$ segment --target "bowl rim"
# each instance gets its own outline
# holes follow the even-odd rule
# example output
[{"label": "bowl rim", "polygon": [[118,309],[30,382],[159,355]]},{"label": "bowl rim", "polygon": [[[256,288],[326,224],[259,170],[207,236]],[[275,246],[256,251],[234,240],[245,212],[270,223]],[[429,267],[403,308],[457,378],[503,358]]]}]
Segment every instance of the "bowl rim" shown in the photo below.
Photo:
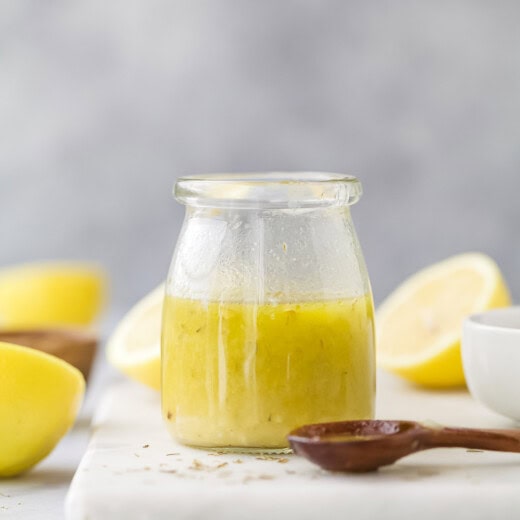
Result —
[{"label": "bowl rim", "polygon": [[[520,305],[492,309],[470,315],[464,321],[464,327],[470,326],[473,329],[485,331],[493,331],[499,333],[520,334]],[[505,314],[513,315],[518,318],[518,326],[508,326],[497,323],[492,323],[494,317],[498,319],[503,318]],[[491,323],[482,321],[485,319],[489,320],[491,317]]]}]

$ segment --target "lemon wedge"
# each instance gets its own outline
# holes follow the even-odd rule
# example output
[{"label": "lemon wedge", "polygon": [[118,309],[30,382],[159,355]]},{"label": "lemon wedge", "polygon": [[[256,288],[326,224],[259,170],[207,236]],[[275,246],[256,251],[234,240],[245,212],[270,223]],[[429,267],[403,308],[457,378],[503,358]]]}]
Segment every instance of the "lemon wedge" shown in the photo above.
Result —
[{"label": "lemon wedge", "polygon": [[165,288],[161,285],[138,302],[123,318],[108,341],[107,346],[107,358],[112,365],[131,378],[159,391],[161,382],[160,347],[162,312]]},{"label": "lemon wedge", "polygon": [[27,470],[47,456],[72,425],[78,413],[84,393],[85,385],[84,378],[78,370],[69,364],[55,357],[30,348],[0,342],[0,477],[12,476]]},{"label": "lemon wedge", "polygon": [[463,320],[470,314],[498,307],[507,306],[511,303],[509,292],[499,268],[491,258],[479,253],[465,253],[451,258],[422,270],[408,279],[383,302],[376,314],[377,334],[377,362],[379,366],[418,384],[433,387],[461,386],[465,383],[460,352],[460,342]]},{"label": "lemon wedge", "polygon": [[94,264],[79,262],[38,262],[0,269],[0,328],[28,328],[42,326],[65,325],[88,325],[96,318],[103,304],[106,284],[104,272]]}]

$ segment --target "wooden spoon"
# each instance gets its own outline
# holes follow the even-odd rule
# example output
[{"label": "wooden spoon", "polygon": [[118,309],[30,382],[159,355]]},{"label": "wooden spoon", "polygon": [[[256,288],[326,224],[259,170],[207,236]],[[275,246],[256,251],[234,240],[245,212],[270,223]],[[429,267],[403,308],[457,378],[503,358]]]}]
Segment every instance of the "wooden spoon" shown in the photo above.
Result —
[{"label": "wooden spoon", "polygon": [[486,430],[480,429],[431,427],[412,421],[364,420],[306,425],[290,433],[288,439],[294,452],[305,457],[325,469],[333,471],[356,472],[368,472],[393,463],[404,456],[428,449],[442,447],[452,447],[511,452],[520,452],[520,430]]}]

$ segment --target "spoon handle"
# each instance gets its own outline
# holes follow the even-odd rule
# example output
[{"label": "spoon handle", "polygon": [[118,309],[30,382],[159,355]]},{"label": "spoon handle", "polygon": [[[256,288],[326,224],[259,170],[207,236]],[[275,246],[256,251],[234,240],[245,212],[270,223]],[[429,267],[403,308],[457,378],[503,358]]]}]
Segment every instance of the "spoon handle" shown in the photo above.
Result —
[{"label": "spoon handle", "polygon": [[498,430],[482,429],[460,428],[443,428],[437,429],[429,428],[422,439],[423,446],[428,447],[456,447],[497,451],[516,452],[520,452],[520,430]]}]

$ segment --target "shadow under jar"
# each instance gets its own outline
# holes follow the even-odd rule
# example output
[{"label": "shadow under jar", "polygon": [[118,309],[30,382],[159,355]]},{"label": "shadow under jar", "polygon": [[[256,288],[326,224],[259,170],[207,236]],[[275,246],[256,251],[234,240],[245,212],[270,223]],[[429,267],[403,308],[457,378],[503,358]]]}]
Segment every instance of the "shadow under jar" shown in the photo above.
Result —
[{"label": "shadow under jar", "polygon": [[164,419],[173,437],[182,443],[194,446],[242,451],[277,451],[287,449],[287,433],[303,424],[372,418],[374,413],[375,381],[374,326],[372,295],[366,269],[348,208],[361,196],[361,185],[355,177],[325,173],[218,174],[179,178],[174,191],[177,200],[186,206],[186,215],[167,279],[162,332],[162,406]]}]

